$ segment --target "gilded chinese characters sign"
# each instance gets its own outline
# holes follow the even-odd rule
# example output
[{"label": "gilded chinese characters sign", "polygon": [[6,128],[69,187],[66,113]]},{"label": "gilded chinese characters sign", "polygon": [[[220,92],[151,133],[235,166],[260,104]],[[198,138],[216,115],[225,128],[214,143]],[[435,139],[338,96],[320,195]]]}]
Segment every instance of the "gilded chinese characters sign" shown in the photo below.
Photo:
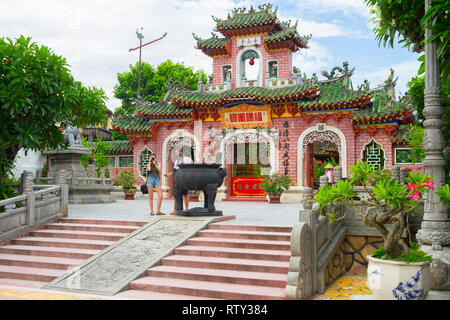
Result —
[{"label": "gilded chinese characters sign", "polygon": [[219,112],[221,120],[221,128],[237,128],[241,129],[245,128],[268,127],[273,127],[271,119],[271,108],[269,105],[257,106],[243,104],[238,106],[230,108],[220,108]]}]

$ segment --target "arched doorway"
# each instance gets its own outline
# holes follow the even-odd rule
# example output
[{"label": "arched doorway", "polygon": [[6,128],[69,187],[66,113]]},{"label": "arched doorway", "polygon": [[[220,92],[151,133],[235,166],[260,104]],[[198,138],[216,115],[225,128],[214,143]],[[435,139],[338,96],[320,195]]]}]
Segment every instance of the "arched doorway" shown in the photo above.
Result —
[{"label": "arched doorway", "polygon": [[318,124],[317,126],[306,129],[299,137],[298,146],[298,185],[306,187],[314,187],[314,170],[316,167],[316,176],[320,176],[319,166],[317,162],[321,162],[321,170],[326,162],[331,162],[333,166],[338,165],[342,167],[342,173],[345,178],[347,174],[347,169],[346,140],[344,135],[339,129],[323,124]]},{"label": "arched doorway", "polygon": [[173,169],[175,160],[179,150],[183,148],[185,155],[190,155],[193,162],[198,162],[200,152],[199,148],[200,144],[196,137],[187,131],[182,129],[179,129],[166,138],[163,144],[162,157],[162,181],[163,197],[172,197],[173,176],[165,177],[165,174],[171,172]]},{"label": "arched doorway", "polygon": [[229,133],[222,139],[220,150],[225,155],[222,159],[222,164],[227,170],[227,186],[228,196],[237,197],[243,196],[250,197],[266,196],[264,192],[261,188],[261,182],[264,176],[270,175],[274,170],[275,148],[273,140],[266,132],[253,129],[244,129]]}]

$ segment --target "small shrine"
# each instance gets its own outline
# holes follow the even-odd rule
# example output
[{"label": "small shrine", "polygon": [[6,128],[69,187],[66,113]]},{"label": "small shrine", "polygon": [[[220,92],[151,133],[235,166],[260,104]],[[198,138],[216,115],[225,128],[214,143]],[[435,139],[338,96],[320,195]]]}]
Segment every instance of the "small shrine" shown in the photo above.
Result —
[{"label": "small shrine", "polygon": [[415,121],[414,106],[407,97],[395,99],[396,79],[392,68],[385,82],[372,88],[368,81],[354,87],[351,79],[355,69],[345,62],[329,71],[322,71],[320,81],[316,73],[308,77],[291,64],[293,52],[307,49],[311,35],[299,35],[297,22],[280,21],[277,16],[277,9],[268,4],[252,8],[236,8],[224,18],[213,17],[215,28],[211,36],[206,38],[193,34],[197,49],[212,58],[212,80],[207,84],[199,83],[196,91],[186,90],[184,84],[169,82],[166,96],[157,104],[139,100],[134,114],[113,119],[113,128],[128,136],[128,141],[115,141],[115,154],[111,156],[111,167],[116,167],[116,173],[122,170],[132,171],[140,184],[144,183],[149,155],[153,151],[162,165],[162,186],[165,197],[171,196],[172,181],[163,175],[172,170],[176,153],[184,147],[194,162],[220,163],[228,172],[223,185],[218,191],[217,200],[262,199],[266,196],[260,185],[264,176],[276,173],[290,177],[293,181],[290,190],[283,194],[282,201],[300,201],[302,188],[316,186],[319,182],[314,172],[326,165],[341,166],[344,179],[348,174],[348,166],[361,159],[373,164],[378,168],[390,169],[395,165],[414,171],[423,170],[421,163],[413,163],[406,137],[406,127]]}]

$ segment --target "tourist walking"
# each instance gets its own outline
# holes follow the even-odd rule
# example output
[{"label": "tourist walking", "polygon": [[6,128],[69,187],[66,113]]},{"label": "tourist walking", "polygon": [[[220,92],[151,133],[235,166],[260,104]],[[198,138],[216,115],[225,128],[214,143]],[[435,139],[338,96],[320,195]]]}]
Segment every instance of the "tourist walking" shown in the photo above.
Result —
[{"label": "tourist walking", "polygon": [[[173,170],[169,173],[165,174],[166,177],[173,176],[175,175],[176,170],[180,169],[179,168],[179,164],[189,164],[193,162],[191,158],[183,153],[183,148],[181,148],[178,153],[178,155],[176,159],[175,160]],[[187,190],[185,195],[184,193],[183,195],[183,199],[185,206],[185,210],[188,210],[189,204],[189,196]],[[176,202],[174,199],[174,208],[172,212],[169,214],[174,215],[176,212]],[[173,184],[172,187],[172,195],[174,190],[173,189]]]},{"label": "tourist walking", "polygon": [[156,161],[156,156],[153,152],[150,156],[149,161],[147,165],[147,180],[146,184],[148,189],[149,200],[150,210],[150,215],[155,215],[153,207],[153,188],[155,188],[157,195],[157,210],[156,215],[165,215],[160,211],[162,200],[162,195],[160,179],[161,165]]}]

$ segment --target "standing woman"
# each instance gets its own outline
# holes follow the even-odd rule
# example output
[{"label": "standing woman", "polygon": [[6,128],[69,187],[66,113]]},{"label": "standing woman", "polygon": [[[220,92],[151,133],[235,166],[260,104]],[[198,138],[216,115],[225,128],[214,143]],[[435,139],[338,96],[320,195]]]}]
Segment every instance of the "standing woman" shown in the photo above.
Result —
[{"label": "standing woman", "polygon": [[156,215],[165,215],[160,211],[162,200],[162,193],[160,179],[160,174],[161,168],[160,164],[156,160],[154,152],[150,156],[149,162],[147,165],[148,178],[146,183],[148,189],[149,199],[150,211],[151,209],[150,215],[154,215],[153,204],[153,187],[155,188],[158,196],[157,203],[157,210]]}]

